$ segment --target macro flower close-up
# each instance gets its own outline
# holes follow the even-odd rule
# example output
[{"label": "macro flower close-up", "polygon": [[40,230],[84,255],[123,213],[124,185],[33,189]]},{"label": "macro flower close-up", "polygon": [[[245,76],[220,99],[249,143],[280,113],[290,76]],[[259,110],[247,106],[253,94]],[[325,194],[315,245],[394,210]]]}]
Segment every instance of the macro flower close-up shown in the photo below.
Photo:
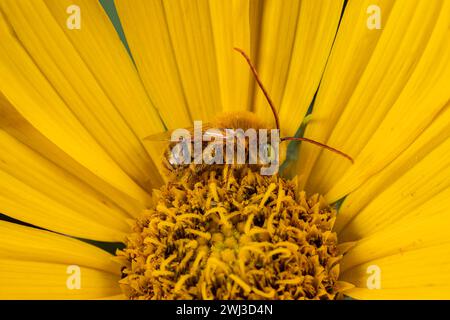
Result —
[{"label": "macro flower close-up", "polygon": [[[0,299],[74,299],[221,300],[450,299],[450,0],[0,0]],[[238,144],[224,163],[216,161],[239,137],[226,135],[239,129],[247,133],[241,151]],[[174,149],[202,149],[196,156],[184,156],[180,165]],[[173,139],[174,132],[195,136],[191,146]],[[269,164],[277,168],[272,174],[263,173]],[[198,123],[204,124],[196,141]]]}]

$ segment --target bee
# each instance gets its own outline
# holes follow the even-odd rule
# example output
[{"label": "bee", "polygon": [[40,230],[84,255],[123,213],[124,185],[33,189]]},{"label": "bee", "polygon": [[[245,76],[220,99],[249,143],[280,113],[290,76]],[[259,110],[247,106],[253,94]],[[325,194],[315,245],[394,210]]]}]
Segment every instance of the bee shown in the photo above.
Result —
[{"label": "bee", "polygon": [[[240,132],[246,132],[250,129],[260,133],[253,142],[261,146],[270,160],[276,160],[286,154],[286,148],[285,143],[273,151],[273,141],[271,135],[274,131],[278,132],[276,144],[286,141],[300,141],[310,143],[335,153],[347,159],[353,163],[352,157],[337,149],[317,141],[302,137],[279,137],[280,127],[280,121],[275,106],[256,69],[250,58],[242,49],[234,48],[237,52],[241,54],[248,64],[253,75],[259,87],[262,91],[270,107],[274,117],[275,129],[263,121],[255,114],[247,111],[222,113],[211,122],[201,126],[200,131],[196,132],[195,127],[183,129],[189,139],[180,138],[176,139],[171,131],[146,137],[145,140],[156,141],[170,141],[163,154],[162,163],[165,175],[174,179],[179,179],[187,175],[198,175],[208,170],[216,170],[228,163],[234,168],[245,166],[255,170],[267,165],[267,159],[261,160],[261,153],[255,155],[251,148],[251,138],[240,139],[233,133]],[[223,150],[225,145],[233,147],[233,152],[240,147],[243,152],[243,157],[249,161],[245,164],[238,161],[233,153],[231,160],[224,163],[206,163],[202,161],[206,153],[213,158],[217,156],[218,151]],[[200,148],[202,152],[191,152],[195,148]],[[172,135],[171,139],[167,138]]]}]

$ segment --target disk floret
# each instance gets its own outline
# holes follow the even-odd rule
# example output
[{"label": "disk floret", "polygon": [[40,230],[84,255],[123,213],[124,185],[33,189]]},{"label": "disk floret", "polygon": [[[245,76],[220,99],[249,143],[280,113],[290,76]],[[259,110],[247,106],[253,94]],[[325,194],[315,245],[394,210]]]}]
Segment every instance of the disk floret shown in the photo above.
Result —
[{"label": "disk floret", "polygon": [[155,206],[141,214],[127,240],[127,248],[117,253],[124,259],[123,278],[120,282],[125,294],[132,299],[334,299],[339,291],[339,262],[341,258],[337,245],[337,236],[332,230],[336,212],[326,204],[321,196],[317,195],[307,198],[305,192],[298,192],[296,183],[277,176],[264,176],[247,168],[238,169],[226,166],[221,172],[211,171],[184,179],[170,181],[154,194]]}]

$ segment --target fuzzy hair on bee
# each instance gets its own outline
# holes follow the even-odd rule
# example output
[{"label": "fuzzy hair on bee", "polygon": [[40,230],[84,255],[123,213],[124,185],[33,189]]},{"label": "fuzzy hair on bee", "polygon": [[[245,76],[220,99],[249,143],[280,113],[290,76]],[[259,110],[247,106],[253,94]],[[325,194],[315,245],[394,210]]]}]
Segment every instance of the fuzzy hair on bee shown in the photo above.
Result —
[{"label": "fuzzy hair on bee", "polygon": [[[250,143],[250,139],[239,140],[235,135],[229,135],[230,131],[235,132],[238,130],[245,132],[250,129],[260,132],[268,132],[257,136],[258,141],[252,141],[258,145],[261,145],[261,138],[265,143],[266,147],[270,149],[272,146],[267,142],[272,141],[271,133],[276,129],[279,137],[280,127],[280,123],[277,111],[271,98],[260,79],[257,71],[248,55],[241,49],[235,48],[246,60],[255,79],[264,94],[273,114],[276,126],[275,128],[272,127],[260,119],[256,114],[246,111],[222,113],[209,123],[201,126],[201,139],[196,141],[199,137],[184,144],[184,145],[189,152],[179,154],[174,158],[174,149],[183,141],[171,139],[163,154],[162,165],[166,176],[172,179],[178,179],[195,175],[199,175],[207,170],[216,171],[223,169],[223,166],[229,165],[237,169],[243,166],[249,166],[252,171],[267,165],[267,162],[258,160],[255,162],[250,161],[252,155]],[[250,160],[245,164],[235,161],[225,163],[217,164],[204,163],[201,158],[205,156],[204,152],[197,154],[191,152],[195,147],[196,143],[201,144],[201,149],[210,153],[209,156],[214,158],[216,150],[223,150],[226,144],[230,142],[231,138],[232,145],[238,148],[240,143],[246,160]],[[285,144],[278,143],[285,141],[300,141],[310,143],[335,153],[348,159],[353,163],[352,157],[339,150],[314,140],[302,137],[281,137],[276,143],[276,154],[271,156],[275,156],[277,161],[285,158],[287,148]],[[184,129],[189,137],[196,136],[195,128]],[[147,137],[148,140],[152,140],[152,137]],[[209,131],[214,130],[214,135]]]},{"label": "fuzzy hair on bee", "polygon": [[[205,125],[202,120],[194,121],[192,128],[181,128],[155,135],[145,139],[168,142],[162,154],[162,169],[166,179],[165,184],[153,192],[153,204],[138,217],[122,253],[126,260],[122,282],[126,295],[132,299],[280,299],[303,298],[334,299],[340,292],[337,286],[339,260],[343,257],[337,248],[337,235],[331,231],[336,212],[317,194],[307,199],[305,191],[299,191],[296,179],[289,180],[278,174],[279,164],[284,159],[287,147],[283,141],[296,140],[311,143],[351,159],[347,154],[316,141],[301,137],[280,137],[280,123],[276,109],[248,56],[242,50],[237,49],[245,58],[273,113],[275,125],[267,124],[255,114],[247,111],[222,113]],[[292,291],[284,283],[284,273],[295,279],[302,279],[311,267],[325,271],[315,276],[309,275],[306,283],[294,283],[300,289]],[[257,250],[257,255],[250,255],[249,247]],[[327,261],[333,261],[333,268],[328,268]],[[325,234],[328,241],[321,241]],[[156,145],[152,145],[152,151],[156,151]],[[260,253],[267,258],[262,260]]]},{"label": "fuzzy hair on bee", "polygon": [[[271,143],[273,139],[271,136],[271,130],[275,129],[260,119],[256,114],[246,111],[239,111],[235,112],[229,112],[220,114],[208,124],[202,126],[201,137],[201,148],[204,152],[197,154],[188,151],[187,157],[190,159],[179,158],[183,157],[182,150],[177,151],[178,155],[177,161],[174,161],[174,150],[180,141],[172,141],[165,150],[162,161],[166,176],[179,179],[184,176],[198,175],[207,170],[222,170],[224,165],[230,165],[233,169],[238,169],[244,166],[248,166],[253,170],[257,170],[264,166],[268,165],[267,161],[262,161],[260,157],[261,153],[260,149],[255,156],[256,149],[252,149],[251,144],[256,145],[262,148],[267,148],[270,150],[264,150],[270,158],[270,151],[273,149]],[[225,149],[228,153],[230,144],[232,147],[233,158],[225,163],[215,164],[206,163],[200,159],[208,156],[214,158],[216,150],[221,150],[222,157]],[[276,160],[274,153],[269,160],[276,161],[284,158],[286,151],[285,147],[276,148]],[[187,143],[191,144],[187,148],[191,151],[195,148],[195,136],[194,128],[189,128],[189,137],[194,136],[194,139]],[[243,152],[244,163],[238,160],[238,151],[240,147]],[[247,135],[248,131],[255,132],[255,140]],[[215,134],[210,133],[211,129],[217,130]],[[243,134],[239,137],[239,132]]]}]

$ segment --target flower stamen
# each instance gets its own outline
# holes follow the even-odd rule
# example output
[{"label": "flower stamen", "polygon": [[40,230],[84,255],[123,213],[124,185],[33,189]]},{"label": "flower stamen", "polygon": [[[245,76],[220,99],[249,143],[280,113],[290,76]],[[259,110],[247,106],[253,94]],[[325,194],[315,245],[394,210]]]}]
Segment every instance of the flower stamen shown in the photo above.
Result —
[{"label": "flower stamen", "polygon": [[263,176],[249,168],[224,167],[222,172],[203,172],[185,179],[171,180],[155,194],[157,204],[152,208],[145,210],[135,223],[133,233],[128,236],[126,249],[117,253],[126,261],[120,283],[126,295],[132,299],[335,299],[342,285],[337,281],[340,260],[342,256],[337,247],[337,236],[332,230],[335,219],[335,210],[325,204],[323,198],[317,195],[307,198],[305,192],[298,192],[296,183],[277,176]]}]

